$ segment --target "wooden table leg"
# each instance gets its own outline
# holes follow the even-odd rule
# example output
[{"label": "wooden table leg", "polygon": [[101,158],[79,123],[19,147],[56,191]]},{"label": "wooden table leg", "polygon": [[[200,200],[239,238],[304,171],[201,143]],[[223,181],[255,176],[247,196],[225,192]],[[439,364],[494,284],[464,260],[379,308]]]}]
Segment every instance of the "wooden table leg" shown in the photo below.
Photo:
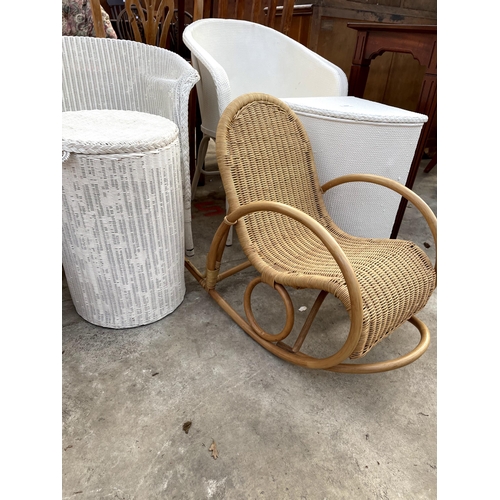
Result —
[{"label": "wooden table leg", "polygon": [[437,153],[435,153],[428,165],[426,167],[425,166],[424,173],[429,173],[434,167],[437,163]]},{"label": "wooden table leg", "polygon": [[[412,189],[423,155],[424,149],[436,116],[437,108],[437,78],[436,74],[430,73],[426,73],[422,84],[420,97],[417,112],[428,116],[428,120],[424,125],[422,131],[410,169],[406,183],[406,187]],[[398,234],[407,204],[407,200],[403,198],[400,203],[393,227],[390,238],[396,239]]]}]

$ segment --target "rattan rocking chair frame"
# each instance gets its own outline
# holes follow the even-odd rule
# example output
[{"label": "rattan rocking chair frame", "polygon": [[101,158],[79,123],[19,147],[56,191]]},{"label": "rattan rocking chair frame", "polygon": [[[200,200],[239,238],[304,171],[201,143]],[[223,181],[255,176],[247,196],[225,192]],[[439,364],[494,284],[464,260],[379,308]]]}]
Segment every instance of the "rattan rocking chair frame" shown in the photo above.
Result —
[{"label": "rattan rocking chair frame", "polygon": [[[437,277],[437,264],[433,266],[423,251],[412,243],[399,240],[379,240],[359,238],[348,235],[335,226],[327,212],[321,195],[329,189],[347,182],[371,182],[395,191],[407,199],[421,212],[429,227],[437,247],[437,220],[429,206],[415,193],[397,182],[380,176],[363,174],[346,175],[319,186],[310,145],[304,128],[291,109],[279,99],[265,94],[253,93],[238,97],[224,111],[217,129],[217,157],[229,205],[229,211],[214,235],[207,259],[205,272],[200,272],[188,259],[185,266],[215,301],[245,332],[263,347],[280,358],[303,367],[348,373],[374,373],[392,370],[407,365],[420,357],[430,345],[430,334],[426,325],[413,314],[425,306],[436,285]],[[242,167],[234,164],[241,160],[246,167],[257,160],[252,153],[246,157],[238,148],[258,148],[261,144],[248,144],[253,135],[239,137],[235,130],[251,113],[254,118],[261,107],[264,111],[263,116],[256,118],[260,136],[277,134],[276,123],[266,131],[267,109],[285,118],[283,128],[291,131],[291,136],[300,149],[289,154],[306,162],[306,198],[314,199],[314,209],[319,216],[315,217],[294,206],[292,199],[286,199],[286,188],[279,191],[284,200],[261,199],[254,201],[242,200],[242,190],[233,184],[233,176],[237,176]],[[260,248],[252,237],[258,214],[265,214],[265,221],[271,225],[283,220],[296,220],[295,228],[303,227],[309,230],[293,238],[302,240],[321,255],[325,264],[333,269],[332,273],[314,274],[293,264],[282,271],[283,264],[271,264],[275,256],[267,257],[268,250]],[[367,290],[370,286],[370,278],[362,278],[362,266],[376,268],[380,263],[372,256],[372,247],[378,252],[391,253],[391,261],[408,267],[394,272],[404,283],[393,283],[404,297],[395,306],[399,316],[395,319],[382,318],[383,325],[373,339],[366,333],[371,327],[368,322],[380,323],[380,318],[370,318]],[[330,292],[343,302],[350,315],[350,331],[342,347],[335,353],[324,358],[316,358],[304,353],[300,350],[319,309]],[[375,345],[407,320],[420,332],[420,341],[413,350],[395,359],[373,363],[344,363],[349,359],[360,359]],[[280,294],[286,308],[286,324],[279,334],[269,334],[255,320],[251,305],[252,291],[259,282],[267,283]],[[246,320],[216,291],[217,283],[253,265],[261,274],[247,285],[243,301]],[[294,306],[285,287],[318,289],[319,293],[292,347],[282,341],[291,333],[294,322]],[[249,260],[226,271],[220,272],[225,243],[229,230],[234,224],[242,247]],[[356,255],[356,245],[368,251],[368,259],[356,264],[347,255]],[[271,233],[284,234],[282,228],[270,228]],[[264,151],[264,158],[275,155],[274,151]],[[406,277],[415,266],[415,276]],[[391,305],[382,304],[383,308],[390,309]],[[413,259],[411,265],[406,263],[406,259]],[[279,134],[287,134],[280,127]],[[315,266],[315,255],[310,262]],[[308,185],[313,191],[307,193]]]}]

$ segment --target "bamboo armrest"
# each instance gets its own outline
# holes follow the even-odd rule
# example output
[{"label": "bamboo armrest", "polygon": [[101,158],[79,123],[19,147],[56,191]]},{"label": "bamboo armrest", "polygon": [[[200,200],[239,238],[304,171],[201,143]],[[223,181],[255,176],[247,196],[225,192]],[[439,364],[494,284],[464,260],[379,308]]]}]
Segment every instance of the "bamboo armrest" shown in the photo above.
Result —
[{"label": "bamboo armrest", "polygon": [[320,187],[324,193],[333,187],[350,182],[367,182],[377,184],[388,188],[396,192],[401,195],[409,201],[418,209],[425,219],[428,225],[433,237],[436,249],[436,254],[435,269],[437,273],[437,218],[425,201],[414,192],[405,186],[394,180],[381,176],[370,174],[348,174],[329,181]]}]

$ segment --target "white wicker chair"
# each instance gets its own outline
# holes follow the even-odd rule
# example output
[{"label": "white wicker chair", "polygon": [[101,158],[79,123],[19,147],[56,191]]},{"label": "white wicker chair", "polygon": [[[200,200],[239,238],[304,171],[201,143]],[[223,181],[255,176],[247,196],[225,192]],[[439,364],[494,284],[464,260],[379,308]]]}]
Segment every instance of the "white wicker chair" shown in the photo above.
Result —
[{"label": "white wicker chair", "polygon": [[197,184],[201,173],[208,173],[203,170],[204,159],[210,138],[215,139],[217,126],[220,116],[228,104],[238,96],[251,92],[264,92],[281,98],[323,96],[347,96],[347,77],[341,69],[291,38],[271,28],[259,24],[241,20],[225,19],[201,19],[186,27],[183,33],[183,41],[191,51],[191,59],[193,66],[200,74],[200,81],[196,84],[202,121],[201,128],[204,135],[199,148],[196,170],[192,185],[192,197],[194,198]]},{"label": "white wicker chair", "polygon": [[[199,20],[188,25],[183,32],[183,41],[190,50],[193,67],[200,73],[200,81],[196,84],[201,116],[201,129],[203,136],[199,146],[195,171],[192,182],[191,195],[194,200],[200,175],[217,175],[218,171],[208,171],[204,169],[204,162],[210,139],[215,140],[217,126],[220,116],[229,103],[238,96],[251,92],[262,92],[282,98],[300,97],[345,96],[348,88],[347,77],[341,69],[298,42],[276,30],[260,24],[242,20],[212,18]],[[227,246],[232,244],[232,230],[227,240]]]},{"label": "white wicker chair", "polygon": [[137,111],[162,116],[171,120],[178,126],[181,152],[185,234],[185,253],[192,256],[194,249],[191,224],[191,197],[189,163],[188,114],[189,93],[199,79],[198,73],[180,56],[167,50],[153,46],[131,41],[88,37],[68,37],[62,36],[63,55],[62,74],[62,111],[73,111],[99,109],[107,109]]}]

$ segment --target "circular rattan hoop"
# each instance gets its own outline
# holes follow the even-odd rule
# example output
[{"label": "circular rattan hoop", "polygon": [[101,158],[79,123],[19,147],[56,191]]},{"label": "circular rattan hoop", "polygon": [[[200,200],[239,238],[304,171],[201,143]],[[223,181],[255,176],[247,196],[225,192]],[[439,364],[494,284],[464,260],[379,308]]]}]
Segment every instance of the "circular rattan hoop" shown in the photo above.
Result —
[{"label": "circular rattan hoop", "polygon": [[279,284],[275,284],[273,288],[276,290],[284,302],[286,310],[286,324],[280,333],[276,334],[271,334],[262,329],[256,320],[251,307],[251,295],[256,285],[262,282],[260,275],[250,282],[246,289],[244,297],[244,309],[249,323],[258,335],[263,339],[267,341],[274,342],[280,341],[286,338],[290,333],[294,324],[294,311],[293,304],[288,293],[284,287]]}]

